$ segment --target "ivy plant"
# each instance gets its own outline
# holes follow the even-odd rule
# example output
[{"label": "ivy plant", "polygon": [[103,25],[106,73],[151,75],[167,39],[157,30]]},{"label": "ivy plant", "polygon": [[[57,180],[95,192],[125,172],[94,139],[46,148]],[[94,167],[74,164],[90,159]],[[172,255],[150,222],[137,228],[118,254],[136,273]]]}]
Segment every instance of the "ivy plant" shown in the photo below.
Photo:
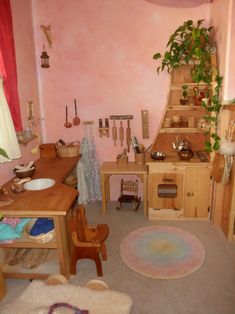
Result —
[{"label": "ivy plant", "polygon": [[210,135],[211,139],[210,141],[205,141],[205,150],[209,152],[216,151],[219,149],[220,145],[220,138],[217,133],[218,116],[221,108],[220,93],[222,86],[222,82],[223,78],[218,74],[217,73],[215,79],[216,85],[214,89],[214,93],[211,98],[211,102],[210,104],[206,104],[206,103],[202,101],[202,105],[210,114],[205,115],[205,119],[209,126],[209,130],[206,133],[206,135]]}]

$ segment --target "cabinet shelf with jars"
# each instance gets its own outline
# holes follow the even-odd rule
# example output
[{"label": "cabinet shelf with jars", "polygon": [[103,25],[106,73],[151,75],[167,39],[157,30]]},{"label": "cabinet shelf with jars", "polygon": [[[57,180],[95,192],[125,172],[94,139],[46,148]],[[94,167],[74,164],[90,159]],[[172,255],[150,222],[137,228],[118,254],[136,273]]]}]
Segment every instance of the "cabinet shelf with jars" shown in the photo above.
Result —
[{"label": "cabinet shelf with jars", "polygon": [[204,148],[204,144],[207,139],[205,134],[208,129],[208,125],[204,117],[208,115],[208,111],[202,106],[202,102],[208,103],[212,94],[212,87],[206,83],[202,83],[198,84],[193,82],[191,76],[191,65],[186,65],[172,70],[167,103],[160,127],[158,130],[152,146],[152,151],[163,151],[167,154],[174,154],[174,149],[172,145],[178,135],[184,138],[187,137],[191,144],[194,151],[202,151]]}]

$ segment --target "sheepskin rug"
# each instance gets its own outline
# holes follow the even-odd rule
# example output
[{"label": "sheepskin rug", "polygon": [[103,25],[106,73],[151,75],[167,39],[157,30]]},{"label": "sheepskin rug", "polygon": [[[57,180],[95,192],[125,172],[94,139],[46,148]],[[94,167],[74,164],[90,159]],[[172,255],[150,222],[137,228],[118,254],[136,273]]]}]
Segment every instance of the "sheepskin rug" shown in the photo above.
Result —
[{"label": "sheepskin rug", "polygon": [[[108,290],[97,291],[89,288],[76,286],[69,284],[51,286],[46,284],[42,281],[32,281],[23,292],[19,298],[18,298],[10,304],[6,304],[0,314],[8,314],[12,313],[23,314],[47,314],[49,306],[55,303],[61,302],[65,302],[84,310],[89,310],[89,314],[129,314],[131,310],[133,302],[130,296],[124,293]],[[71,314],[75,312],[71,310],[63,308],[57,308],[52,314]]]}]

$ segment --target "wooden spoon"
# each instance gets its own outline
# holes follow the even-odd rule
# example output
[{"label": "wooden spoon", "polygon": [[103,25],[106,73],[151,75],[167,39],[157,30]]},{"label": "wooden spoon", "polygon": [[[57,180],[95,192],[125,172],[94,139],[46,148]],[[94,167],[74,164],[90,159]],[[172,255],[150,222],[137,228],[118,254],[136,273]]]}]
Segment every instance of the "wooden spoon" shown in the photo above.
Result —
[{"label": "wooden spoon", "polygon": [[80,124],[80,119],[77,115],[77,110],[76,99],[74,99],[75,112],[75,116],[73,120],[73,124],[76,126]]},{"label": "wooden spoon", "polygon": [[72,126],[73,125],[69,122],[68,121],[68,109],[66,105],[66,121],[64,125],[66,128],[71,128]]}]

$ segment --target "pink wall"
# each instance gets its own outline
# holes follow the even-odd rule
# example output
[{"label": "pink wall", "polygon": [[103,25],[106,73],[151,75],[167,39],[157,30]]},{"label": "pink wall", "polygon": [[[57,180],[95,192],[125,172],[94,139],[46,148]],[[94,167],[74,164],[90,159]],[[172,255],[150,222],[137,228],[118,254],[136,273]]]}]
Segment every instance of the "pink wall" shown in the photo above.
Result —
[{"label": "pink wall", "polygon": [[[16,0],[11,0],[13,20],[14,36],[16,51],[18,83],[18,87],[21,109],[23,127],[27,126],[27,116],[26,103],[29,101],[33,101],[35,106],[36,117],[39,118],[39,108],[38,91],[36,70],[35,63],[34,49],[33,32],[32,21],[31,0],[18,1]],[[22,156],[22,158],[6,164],[0,164],[0,184],[2,184],[8,180],[13,176],[13,169],[15,164],[19,164],[31,160],[38,159],[38,155],[32,155],[30,151],[37,143],[36,141],[32,141],[26,146],[20,145]],[[40,125],[36,120],[36,124],[33,128],[33,132],[39,133]]]},{"label": "pink wall", "polygon": [[235,35],[234,37],[235,31],[235,2],[234,0],[230,0],[231,2],[231,8],[230,6],[231,12],[231,16],[230,35],[229,39],[230,41],[229,52],[230,52],[229,56],[228,65],[228,75],[227,79],[228,79],[227,87],[228,87],[226,96],[225,100],[230,100],[235,98],[235,74],[234,76],[235,70],[235,61],[234,57],[235,45]]},{"label": "pink wall", "polygon": [[[156,72],[156,62],[151,58],[156,51],[163,51],[170,35],[184,20],[192,18],[196,19],[209,18],[209,3],[195,8],[172,8],[160,6],[143,0],[106,0],[98,1],[88,0],[84,1],[70,0],[66,1],[60,0],[33,0],[33,8],[35,23],[36,49],[38,61],[45,40],[40,28],[41,24],[50,24],[52,28],[53,40],[53,49],[47,47],[51,65],[49,69],[38,69],[41,85],[41,95],[43,111],[44,142],[56,142],[60,137],[66,141],[81,140],[84,135],[82,125],[68,129],[64,128],[65,112],[65,105],[69,105],[69,119],[74,118],[73,99],[76,98],[78,103],[78,114],[82,120],[94,120],[94,133],[98,156],[101,163],[107,160],[115,160],[117,154],[123,150],[119,142],[115,148],[111,137],[99,137],[98,130],[98,118],[103,118],[118,114],[133,114],[135,119],[131,122],[132,132],[146,147],[151,144],[162,116],[166,100],[168,85],[168,75],[164,73],[158,76]],[[142,140],[141,127],[141,109],[149,109],[150,139]],[[132,151],[129,155],[129,160],[133,160],[134,155]],[[117,190],[119,190],[119,182],[117,182]]]},{"label": "pink wall", "polygon": [[228,30],[231,22],[230,9],[230,4],[232,0],[224,0],[222,1],[218,0],[214,0],[211,6],[211,23],[215,28],[215,39],[218,44],[217,47],[217,52],[218,64],[220,73],[223,77],[223,85],[222,98],[227,93],[228,85],[228,72],[227,65],[229,61],[230,52],[228,51],[229,43],[231,40],[228,35]]}]

